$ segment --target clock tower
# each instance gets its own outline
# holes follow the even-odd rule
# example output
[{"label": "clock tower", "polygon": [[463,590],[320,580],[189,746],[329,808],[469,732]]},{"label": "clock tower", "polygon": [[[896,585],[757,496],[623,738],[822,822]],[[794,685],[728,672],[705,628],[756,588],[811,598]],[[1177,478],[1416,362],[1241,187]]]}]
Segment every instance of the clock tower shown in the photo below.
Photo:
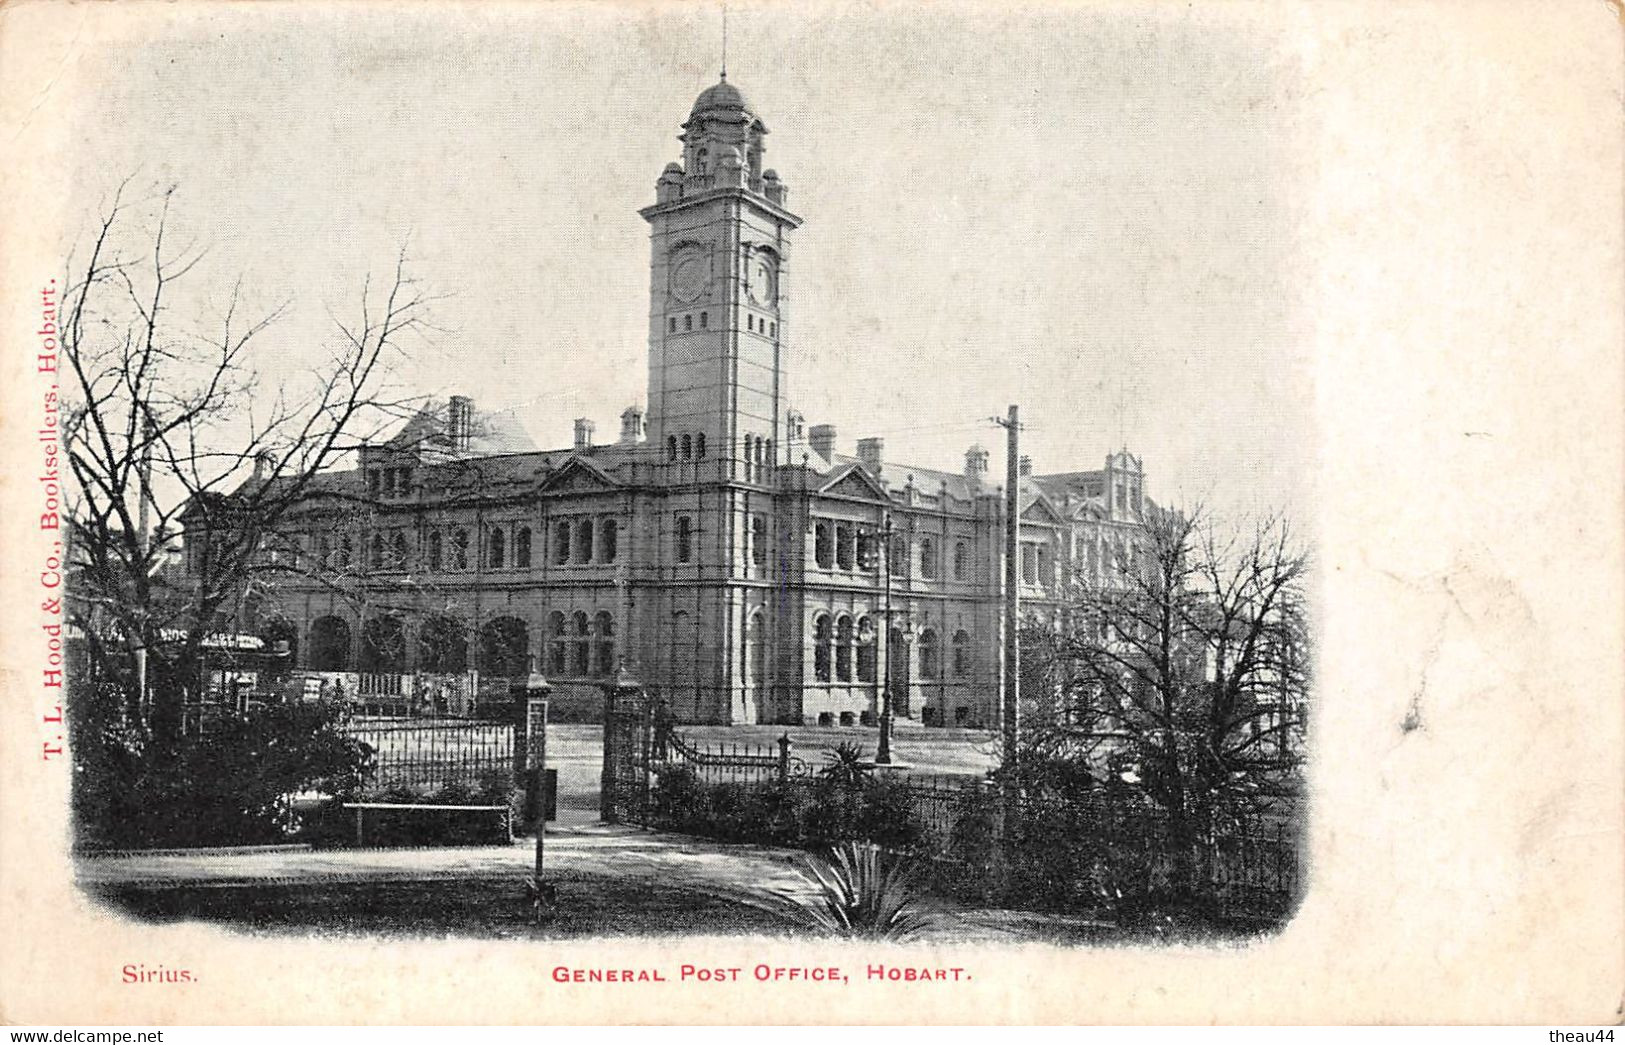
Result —
[{"label": "clock tower", "polygon": [[682,163],[669,163],[657,182],[657,202],[639,212],[651,225],[651,254],[648,438],[668,462],[696,464],[696,475],[746,482],[766,482],[771,465],[783,460],[783,430],[788,390],[785,383],[786,281],[789,236],[801,220],[785,208],[786,189],[774,171],[763,169],[767,128],[738,89],[724,78],[700,94],[682,128]]}]

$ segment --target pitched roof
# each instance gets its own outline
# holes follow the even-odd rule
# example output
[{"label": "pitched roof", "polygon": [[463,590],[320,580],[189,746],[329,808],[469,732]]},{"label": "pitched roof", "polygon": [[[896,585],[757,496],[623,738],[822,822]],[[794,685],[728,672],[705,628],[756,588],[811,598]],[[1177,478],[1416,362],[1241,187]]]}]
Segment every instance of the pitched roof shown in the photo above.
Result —
[{"label": "pitched roof", "polygon": [[418,448],[464,457],[481,457],[529,452],[539,449],[513,410],[474,412],[467,447],[454,448],[448,435],[449,401],[429,400],[383,445],[388,448],[400,450]]}]

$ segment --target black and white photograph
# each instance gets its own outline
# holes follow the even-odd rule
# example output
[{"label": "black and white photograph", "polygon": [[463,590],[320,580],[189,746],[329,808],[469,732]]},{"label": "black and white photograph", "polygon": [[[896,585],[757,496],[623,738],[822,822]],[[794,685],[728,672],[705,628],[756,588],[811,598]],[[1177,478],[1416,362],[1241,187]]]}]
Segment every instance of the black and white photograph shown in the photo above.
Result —
[{"label": "black and white photograph", "polygon": [[[459,1022],[824,1022],[805,996],[866,1022],[1094,1022],[1065,999],[1116,961],[1270,961],[1280,982],[1334,980],[1343,938],[1363,956],[1411,924],[1360,861],[1444,880],[1482,918],[1526,871],[1444,855],[1489,799],[1519,755],[1480,747],[1477,692],[1524,707],[1510,733],[1569,714],[1533,674],[1541,616],[1485,571],[1491,540],[1429,522],[1446,496],[1524,430],[1493,421],[1522,363],[1486,344],[1495,387],[1441,386],[1468,334],[1429,314],[1453,279],[1409,250],[1415,231],[1382,205],[1435,160],[1377,173],[1349,155],[1352,125],[1401,138],[1380,80],[1344,97],[1356,55],[1406,66],[1399,39],[1428,34],[1416,12],[1374,37],[1292,6],[423,5],[199,3],[106,12],[43,4],[95,43],[61,45],[73,88],[9,93],[5,120],[48,155],[51,199],[7,261],[17,441],[4,466],[20,533],[9,781],[36,796],[7,823],[48,833],[50,891],[107,967],[75,974],[108,1000],[191,1013],[212,990],[247,1022],[349,1022],[324,1000],[247,999],[244,962],[300,994],[302,954],[412,968],[378,991],[401,1022],[427,1022],[433,997]],[[1516,851],[1536,860],[1546,829],[1595,844],[1596,873],[1618,877],[1617,791],[1528,779],[1519,794],[1545,794]],[[1105,1007],[1115,1021],[1316,1019],[1310,996],[1281,1004],[1213,982],[1164,1010],[1135,987]],[[1619,765],[1618,705],[1568,751],[1604,779]],[[1519,455],[1501,474],[1503,498],[1565,501],[1577,471],[1539,487]],[[511,976],[546,1012],[470,1010],[482,985]],[[1464,71],[1442,64],[1456,105],[1500,69],[1487,57]],[[1009,961],[1045,982],[1042,1002],[1018,1003]],[[1605,662],[1621,631],[1615,612],[1590,617]],[[1620,566],[1618,534],[1595,532],[1594,561]],[[1618,69],[1588,57],[1572,74],[1599,83]],[[1620,388],[1616,368],[1593,372],[1595,401]],[[1551,1004],[1536,987],[1507,1006]]]}]

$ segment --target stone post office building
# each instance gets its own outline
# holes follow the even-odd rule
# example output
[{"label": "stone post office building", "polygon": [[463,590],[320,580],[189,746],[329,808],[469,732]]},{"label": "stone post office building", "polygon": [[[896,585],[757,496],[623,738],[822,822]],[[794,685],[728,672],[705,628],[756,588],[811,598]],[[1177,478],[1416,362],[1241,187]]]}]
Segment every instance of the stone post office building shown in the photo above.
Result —
[{"label": "stone post office building", "polygon": [[[323,475],[320,495],[288,526],[283,554],[297,555],[320,576],[282,582],[262,611],[283,629],[301,669],[379,673],[478,671],[482,678],[523,676],[534,663],[553,683],[555,704],[598,707],[601,681],[620,665],[668,700],[680,720],[719,723],[871,721],[881,705],[880,673],[890,670],[895,711],[933,725],[992,725],[998,716],[1003,528],[1002,474],[990,475],[988,450],[973,445],[951,471],[889,461],[881,438],[859,438],[849,455],[831,425],[806,426],[790,395],[797,358],[788,290],[799,277],[792,244],[799,224],[785,180],[764,165],[768,127],[737,88],[724,80],[700,93],[683,127],[681,161],[666,166],[642,215],[651,226],[647,408],[626,408],[613,438],[579,418],[570,448],[538,450],[510,414],[487,412],[465,396],[427,406],[387,441],[361,449],[357,469]],[[1026,606],[1045,614],[1066,584],[1098,581],[1116,558],[1130,553],[1144,498],[1141,461],[1120,451],[1097,470],[1034,475],[1023,461],[1021,575]]]}]

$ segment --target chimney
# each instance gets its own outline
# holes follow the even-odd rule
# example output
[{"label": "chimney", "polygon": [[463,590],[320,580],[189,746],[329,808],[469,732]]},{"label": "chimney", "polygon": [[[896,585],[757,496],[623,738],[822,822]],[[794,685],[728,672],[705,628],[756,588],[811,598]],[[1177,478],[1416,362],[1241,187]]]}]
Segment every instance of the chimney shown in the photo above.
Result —
[{"label": "chimney", "polygon": [[452,396],[449,400],[447,434],[453,447],[459,450],[466,450],[470,443],[473,426],[473,400],[466,396]]},{"label": "chimney", "polygon": [[574,424],[574,447],[578,451],[592,448],[595,426],[593,421],[587,418],[576,418]]},{"label": "chimney", "polygon": [[813,426],[809,431],[809,443],[813,450],[829,461],[833,456],[836,434],[835,426],[826,424]]},{"label": "chimney", "polygon": [[883,439],[876,437],[859,439],[857,446],[857,455],[864,466],[877,475],[881,472],[883,460]]},{"label": "chimney", "polygon": [[1019,457],[1019,463],[1018,467],[1020,476],[1030,476],[1032,473],[1032,458],[1026,454]]},{"label": "chimney", "polygon": [[629,445],[643,442],[645,437],[644,413],[640,406],[633,405],[621,413],[621,426],[620,443]]},{"label": "chimney", "polygon": [[988,472],[989,462],[989,451],[978,444],[970,447],[967,451],[965,457],[965,475],[968,480],[979,482],[985,480]]}]

